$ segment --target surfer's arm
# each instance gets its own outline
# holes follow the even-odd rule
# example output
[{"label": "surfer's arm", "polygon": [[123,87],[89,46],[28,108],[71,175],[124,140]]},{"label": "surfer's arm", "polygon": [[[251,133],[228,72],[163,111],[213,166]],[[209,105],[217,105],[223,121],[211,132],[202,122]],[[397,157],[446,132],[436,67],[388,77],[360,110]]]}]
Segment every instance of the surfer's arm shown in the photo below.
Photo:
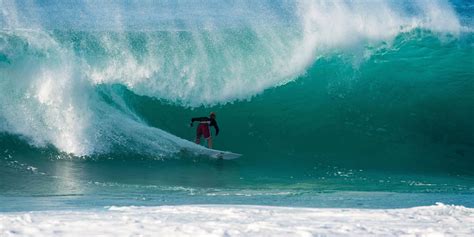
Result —
[{"label": "surfer's arm", "polygon": [[196,118],[192,118],[191,121],[190,126],[193,126],[193,123],[196,121],[200,122],[201,121],[205,121],[209,119],[206,117],[194,117]]},{"label": "surfer's arm", "polygon": [[200,121],[206,121],[210,120],[206,117],[194,117],[196,118],[192,118],[191,121],[191,122]]},{"label": "surfer's arm", "polygon": [[219,128],[216,121],[214,119],[210,125],[213,126],[214,126],[214,127],[216,131],[215,135],[217,136],[219,132]]}]

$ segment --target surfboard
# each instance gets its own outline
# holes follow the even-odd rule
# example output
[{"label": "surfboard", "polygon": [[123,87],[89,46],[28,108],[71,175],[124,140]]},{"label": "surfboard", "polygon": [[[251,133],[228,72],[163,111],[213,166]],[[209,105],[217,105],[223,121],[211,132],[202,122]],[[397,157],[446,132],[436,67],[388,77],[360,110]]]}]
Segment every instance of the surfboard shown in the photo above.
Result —
[{"label": "surfboard", "polygon": [[194,151],[188,148],[182,148],[181,151],[182,152],[186,154],[192,154],[203,155],[208,157],[212,159],[218,159],[229,160],[236,159],[243,155],[236,153],[235,153],[228,151],[224,151],[206,148],[202,146],[202,148],[198,150],[194,150]]},{"label": "surfboard", "polygon": [[227,151],[223,151],[211,149],[209,149],[207,150],[211,152],[210,157],[217,159],[220,159],[229,160],[238,158],[243,155],[240,154]]}]

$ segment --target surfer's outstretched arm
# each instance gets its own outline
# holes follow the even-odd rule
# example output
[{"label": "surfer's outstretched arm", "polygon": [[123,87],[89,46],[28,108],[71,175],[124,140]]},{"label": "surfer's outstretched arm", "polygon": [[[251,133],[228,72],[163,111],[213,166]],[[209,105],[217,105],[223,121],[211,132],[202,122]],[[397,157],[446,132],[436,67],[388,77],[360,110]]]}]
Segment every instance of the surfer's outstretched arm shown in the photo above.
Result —
[{"label": "surfer's outstretched arm", "polygon": [[192,118],[191,121],[191,122],[200,121],[207,121],[210,119],[206,117],[194,117],[196,118]]},{"label": "surfer's outstretched arm", "polygon": [[194,117],[196,118],[192,118],[191,121],[190,126],[192,127],[194,122],[196,121],[200,122],[201,121],[205,121],[209,119],[206,117]]}]

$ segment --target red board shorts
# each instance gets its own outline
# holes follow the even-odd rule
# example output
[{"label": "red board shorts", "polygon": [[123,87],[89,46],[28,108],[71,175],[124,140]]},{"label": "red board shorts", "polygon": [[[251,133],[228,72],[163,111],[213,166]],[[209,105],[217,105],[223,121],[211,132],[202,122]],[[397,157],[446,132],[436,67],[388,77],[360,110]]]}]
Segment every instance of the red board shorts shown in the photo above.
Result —
[{"label": "red board shorts", "polygon": [[210,130],[208,124],[199,124],[199,126],[197,128],[197,133],[196,138],[199,139],[200,139],[201,136],[204,136],[205,139],[209,139],[211,137]]}]

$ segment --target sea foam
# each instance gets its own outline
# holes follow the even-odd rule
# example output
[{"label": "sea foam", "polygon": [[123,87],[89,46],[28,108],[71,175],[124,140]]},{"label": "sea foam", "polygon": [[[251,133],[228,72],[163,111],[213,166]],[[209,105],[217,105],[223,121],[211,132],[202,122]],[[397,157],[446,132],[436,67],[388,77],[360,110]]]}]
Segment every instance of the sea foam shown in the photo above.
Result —
[{"label": "sea foam", "polygon": [[0,235],[5,236],[147,236],[327,236],[443,236],[447,235],[464,236],[474,236],[474,209],[461,206],[438,204],[434,206],[427,206],[402,209],[338,209],[273,207],[269,206],[243,206],[221,205],[138,207],[110,207],[105,210],[89,211],[57,211],[6,213],[0,214]]}]

